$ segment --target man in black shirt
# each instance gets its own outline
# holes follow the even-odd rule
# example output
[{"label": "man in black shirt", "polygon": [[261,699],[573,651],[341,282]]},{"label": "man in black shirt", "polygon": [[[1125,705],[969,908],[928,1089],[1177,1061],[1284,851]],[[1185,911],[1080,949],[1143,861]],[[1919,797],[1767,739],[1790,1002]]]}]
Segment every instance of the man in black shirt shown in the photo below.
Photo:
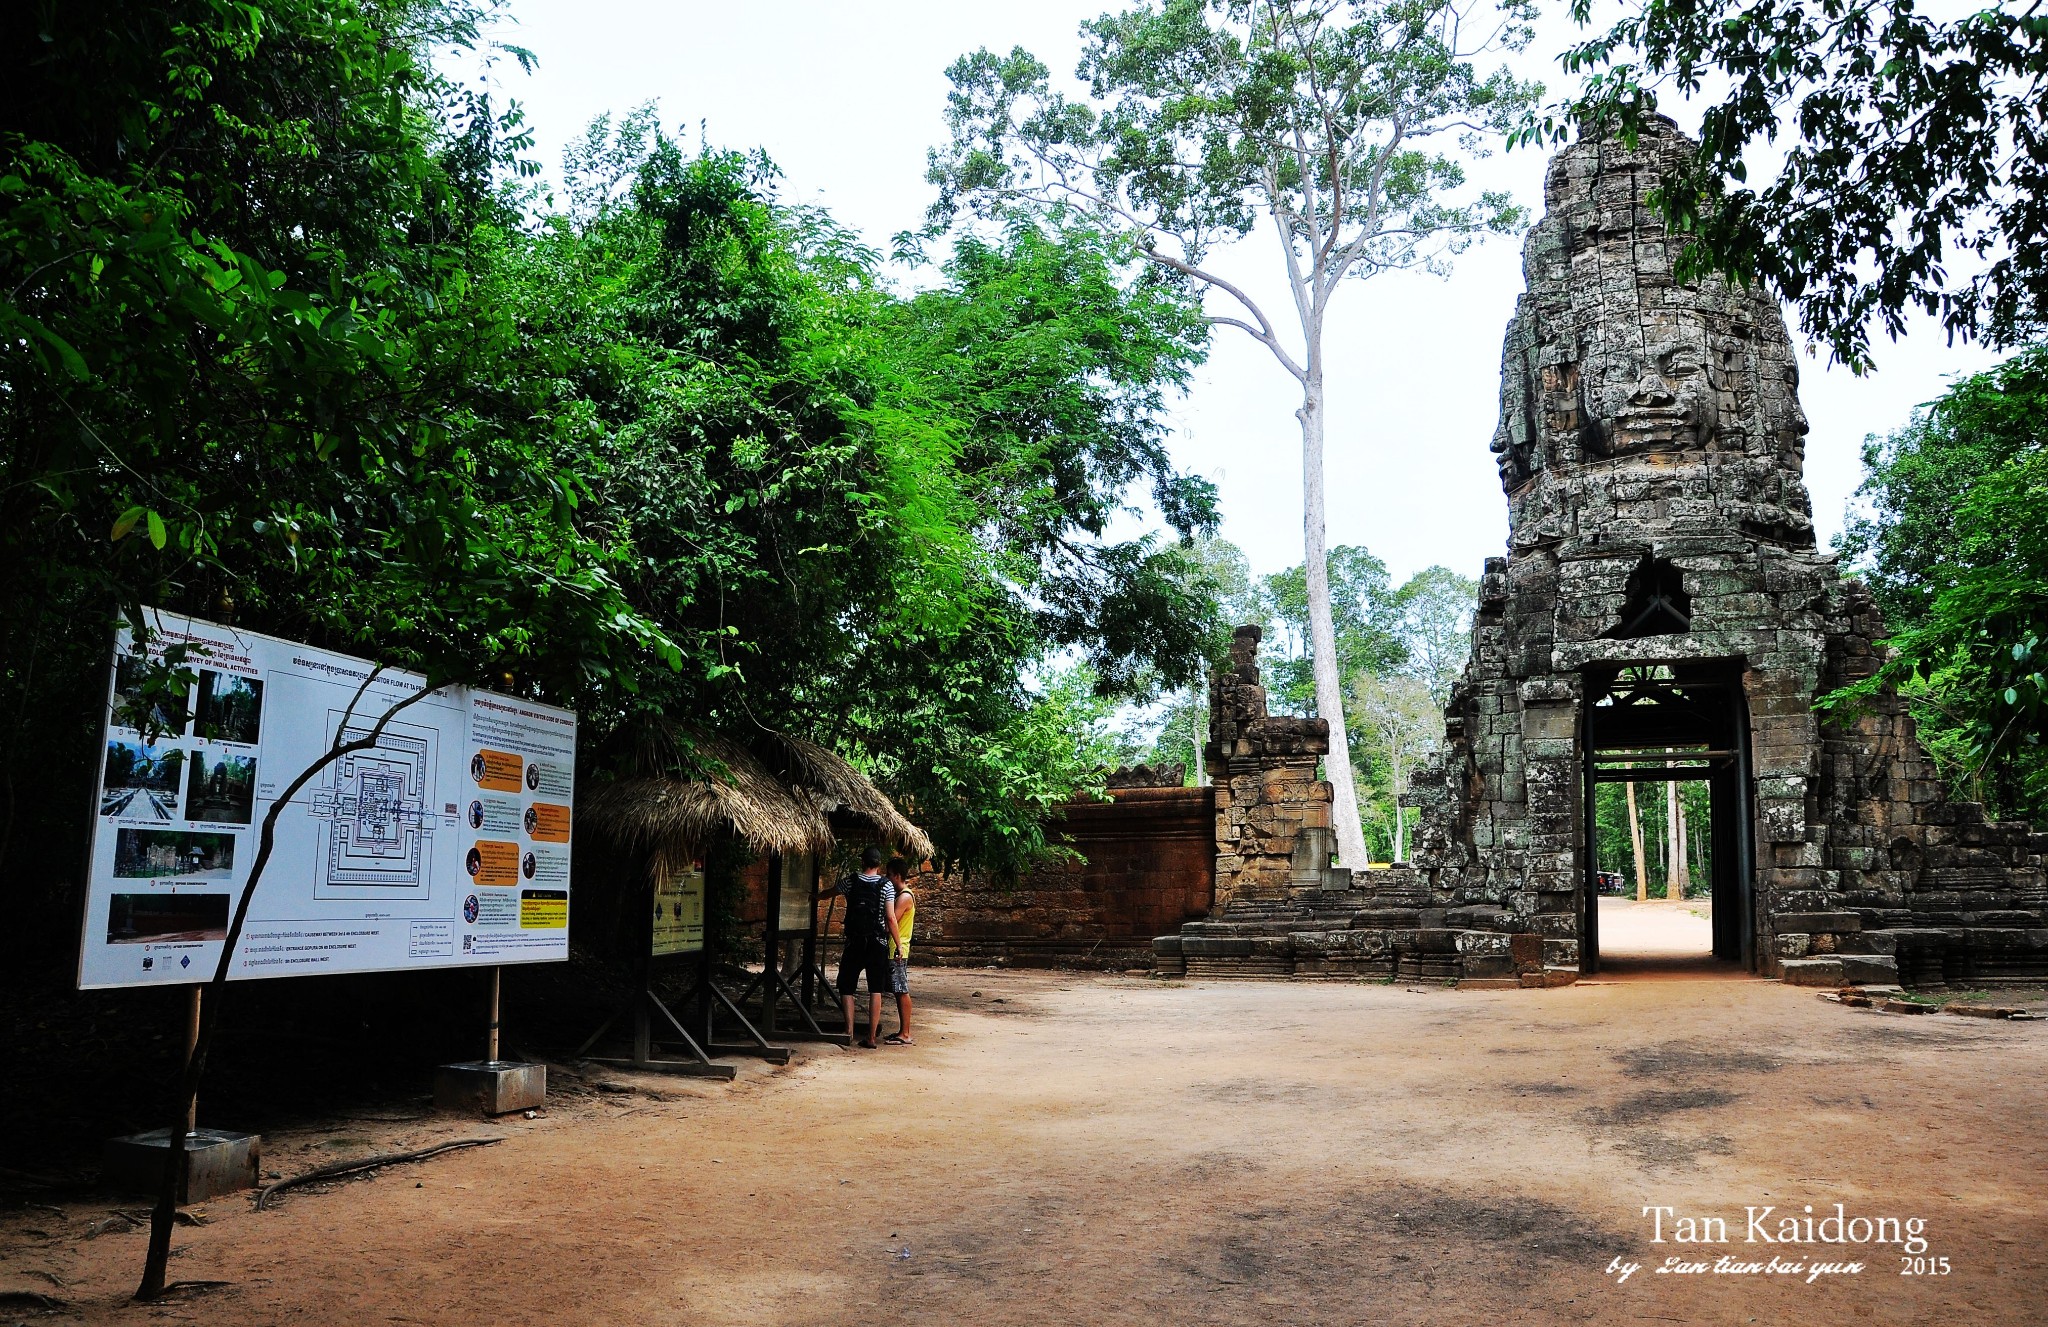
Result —
[{"label": "man in black shirt", "polygon": [[[876,1048],[883,992],[891,988],[889,957],[892,951],[895,932],[893,917],[894,885],[882,872],[882,853],[871,846],[863,851],[860,873],[846,877],[819,895],[841,894],[847,899],[847,909],[838,982],[850,1044]],[[856,986],[862,974],[867,974],[869,1009],[866,1040],[855,1039]]]}]

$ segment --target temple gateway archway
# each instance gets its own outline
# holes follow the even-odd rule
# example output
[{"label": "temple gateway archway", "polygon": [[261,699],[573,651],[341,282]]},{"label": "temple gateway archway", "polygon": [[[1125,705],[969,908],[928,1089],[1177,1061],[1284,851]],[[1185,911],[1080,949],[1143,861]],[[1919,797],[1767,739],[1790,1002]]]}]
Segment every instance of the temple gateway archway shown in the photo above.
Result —
[{"label": "temple gateway archway", "polygon": [[1319,721],[1268,717],[1249,628],[1213,684],[1208,766],[1217,783],[1217,912],[1154,946],[1161,970],[1192,973],[1396,976],[1532,986],[1568,983],[1599,963],[1592,802],[1603,781],[1683,775],[1712,787],[1714,953],[1760,974],[1810,984],[2048,979],[2047,837],[1947,799],[1901,705],[1888,699],[1846,723],[1822,723],[1815,699],[1874,670],[1884,626],[1866,591],[1817,548],[1805,485],[1797,358],[1774,298],[1718,280],[1677,283],[1671,243],[1643,196],[1692,145],[1666,120],[1629,148],[1616,141],[1576,143],[1552,160],[1545,180],[1546,213],[1524,243],[1526,288],[1506,333],[1496,457],[1511,520],[1507,555],[1486,561],[1469,662],[1447,708],[1445,741],[1406,798],[1420,820],[1413,864],[1356,875],[1328,869],[1328,787],[1313,776],[1327,740]]}]

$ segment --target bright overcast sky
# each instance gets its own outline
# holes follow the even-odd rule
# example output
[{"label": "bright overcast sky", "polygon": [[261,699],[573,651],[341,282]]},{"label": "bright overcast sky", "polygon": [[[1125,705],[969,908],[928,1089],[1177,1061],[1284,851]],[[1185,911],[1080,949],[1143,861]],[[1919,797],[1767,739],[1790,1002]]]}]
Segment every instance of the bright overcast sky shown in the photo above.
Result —
[{"label": "bright overcast sky", "polygon": [[[943,139],[944,68],[976,47],[1026,46],[1064,76],[1078,56],[1077,23],[1111,6],[1050,0],[1004,4],[755,0],[742,4],[665,0],[511,0],[514,23],[500,37],[536,52],[536,74],[502,63],[493,81],[526,106],[541,160],[553,170],[565,142],[597,114],[658,100],[664,124],[729,148],[764,147],[785,173],[785,199],[821,203],[885,252],[889,236],[918,223],[932,193],[923,180],[926,149]],[[1493,240],[1467,251],[1448,280],[1400,273],[1351,284],[1338,295],[1330,328],[1329,543],[1366,545],[1400,578],[1433,563],[1476,577],[1483,558],[1504,551],[1506,512],[1488,445],[1497,418],[1501,337],[1522,284],[1518,240]],[[1222,491],[1225,536],[1243,547],[1260,573],[1301,561],[1299,440],[1293,381],[1242,333],[1219,327],[1210,359],[1174,413],[1173,452],[1182,466],[1208,476]],[[1878,344],[1879,372],[1860,381],[1815,359],[1804,362],[1802,400],[1811,423],[1807,476],[1823,541],[1834,536],[1859,476],[1859,449],[1866,434],[1891,431],[1955,376],[1993,361],[1977,348],[1951,350],[1931,328],[1898,345]],[[1269,313],[1285,313],[1275,239],[1260,231],[1217,264],[1272,297]],[[1539,209],[1543,155],[1528,149],[1484,162],[1483,180]],[[1574,31],[1555,5],[1547,10],[1525,72],[1562,88],[1552,60]],[[1697,115],[1667,106],[1687,129]]]}]

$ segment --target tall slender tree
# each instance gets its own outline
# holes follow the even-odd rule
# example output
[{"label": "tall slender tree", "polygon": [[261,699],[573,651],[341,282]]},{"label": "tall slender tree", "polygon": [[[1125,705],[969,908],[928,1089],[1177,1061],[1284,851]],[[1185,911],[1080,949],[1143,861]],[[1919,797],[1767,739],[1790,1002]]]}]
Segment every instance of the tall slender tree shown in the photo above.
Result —
[{"label": "tall slender tree", "polygon": [[[1340,862],[1363,866],[1366,856],[1354,789],[1327,575],[1324,467],[1327,408],[1324,336],[1334,295],[1343,280],[1404,268],[1435,268],[1477,236],[1518,230],[1524,214],[1505,194],[1469,191],[1459,159],[1517,122],[1541,91],[1479,61],[1529,40],[1530,0],[1164,0],[1084,23],[1080,99],[1053,90],[1047,66],[1019,47],[1000,57],[984,49],[955,62],[947,115],[953,141],[931,154],[929,178],[941,191],[930,218],[934,231],[951,225],[964,205],[983,217],[1074,209],[1132,237],[1144,257],[1207,297],[1210,323],[1239,329],[1265,347],[1296,386],[1302,447],[1304,548],[1318,713],[1330,724],[1329,759]],[[1293,327],[1270,314],[1250,292],[1207,264],[1215,245],[1241,239],[1268,223],[1280,250]]]},{"label": "tall slender tree", "polygon": [[1684,885],[1684,836],[1681,804],[1676,781],[1667,780],[1665,784],[1666,818],[1666,899],[1676,901],[1682,898]]},{"label": "tall slender tree", "polygon": [[1647,876],[1645,866],[1643,831],[1635,794],[1635,782],[1624,783],[1636,885],[1636,898],[1639,903],[1647,901]]}]

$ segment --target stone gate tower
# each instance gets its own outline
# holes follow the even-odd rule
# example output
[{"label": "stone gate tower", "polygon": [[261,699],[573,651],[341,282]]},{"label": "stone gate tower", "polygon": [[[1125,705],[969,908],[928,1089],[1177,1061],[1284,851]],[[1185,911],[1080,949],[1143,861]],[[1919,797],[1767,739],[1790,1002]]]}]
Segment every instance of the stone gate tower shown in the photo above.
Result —
[{"label": "stone gate tower", "polygon": [[[1986,824],[1980,806],[1948,803],[1901,707],[1889,702],[1846,724],[1824,723],[1813,707],[1819,695],[1872,672],[1883,627],[1865,590],[1817,550],[1805,484],[1797,359],[1775,298],[1716,279],[1681,285],[1672,274],[1678,247],[1643,197],[1694,145],[1661,119],[1630,150],[1614,140],[1579,142],[1553,159],[1545,180],[1546,213],[1524,244],[1525,292],[1507,331],[1495,453],[1511,516],[1508,557],[1487,561],[1468,668],[1447,709],[1447,742],[1410,795],[1423,823],[1416,861],[1435,901],[1491,918],[1488,930],[1541,936],[1541,965],[1554,974],[1591,970],[1596,960],[1589,808],[1597,783],[1656,773],[1707,779],[1713,788],[1715,953],[1763,972],[1817,981],[2048,976],[2041,842],[2024,824]],[[1460,940],[1464,971],[1506,976],[1508,952],[1478,931]]]},{"label": "stone gate tower", "polygon": [[[1947,801],[1899,703],[1885,700],[1848,722],[1822,722],[1815,699],[1874,670],[1883,626],[1866,591],[1817,549],[1805,485],[1797,358],[1774,298],[1715,279],[1682,285],[1672,274],[1677,247],[1644,197],[1693,144],[1661,119],[1634,146],[1583,140],[1553,158],[1545,180],[1546,213],[1524,242],[1525,282],[1504,344],[1500,422],[1492,444],[1511,515],[1508,554],[1485,564],[1470,660],[1447,708],[1444,746],[1415,776],[1407,802],[1419,811],[1414,863],[1401,869],[1292,878],[1284,902],[1264,890],[1156,945],[1162,968],[1223,974],[1235,965],[1305,974],[1441,977],[1525,985],[1558,984],[1598,966],[1592,810],[1599,783],[1682,777],[1710,783],[1715,954],[1764,974],[1813,983],[2048,978],[2044,837],[2017,823],[1986,823],[1981,806]],[[1219,856],[1218,899],[1234,897]]]}]

